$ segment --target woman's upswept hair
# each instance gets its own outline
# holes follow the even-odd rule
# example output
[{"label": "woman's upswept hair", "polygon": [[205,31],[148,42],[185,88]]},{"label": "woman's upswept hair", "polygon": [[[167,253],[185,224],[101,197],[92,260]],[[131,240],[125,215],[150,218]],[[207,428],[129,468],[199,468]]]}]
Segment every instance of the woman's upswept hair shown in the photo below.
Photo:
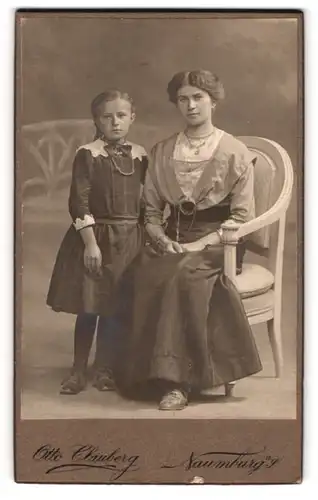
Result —
[{"label": "woman's upswept hair", "polygon": [[96,125],[96,118],[98,114],[98,109],[101,104],[105,102],[112,101],[116,99],[122,99],[130,103],[132,113],[135,113],[135,105],[132,99],[127,92],[123,92],[118,89],[109,89],[99,94],[95,97],[91,103],[91,113],[93,118],[95,122],[96,130],[95,139],[102,137],[103,134],[101,133]]},{"label": "woman's upswept hair", "polygon": [[217,102],[225,98],[225,93],[223,85],[216,74],[211,73],[210,71],[199,69],[200,70],[185,71],[175,74],[169,83],[167,89],[170,101],[175,104],[177,103],[177,91],[183,86],[188,85],[196,87],[208,93],[213,101]]}]

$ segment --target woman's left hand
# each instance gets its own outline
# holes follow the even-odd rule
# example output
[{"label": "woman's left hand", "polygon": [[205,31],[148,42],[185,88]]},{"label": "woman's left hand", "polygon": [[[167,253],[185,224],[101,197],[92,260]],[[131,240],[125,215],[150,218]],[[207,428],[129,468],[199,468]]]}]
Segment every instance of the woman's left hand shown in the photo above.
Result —
[{"label": "woman's left hand", "polygon": [[204,247],[203,243],[198,240],[198,241],[193,242],[184,244],[182,244],[182,249],[183,247],[184,252],[198,252],[203,250],[204,248]]}]

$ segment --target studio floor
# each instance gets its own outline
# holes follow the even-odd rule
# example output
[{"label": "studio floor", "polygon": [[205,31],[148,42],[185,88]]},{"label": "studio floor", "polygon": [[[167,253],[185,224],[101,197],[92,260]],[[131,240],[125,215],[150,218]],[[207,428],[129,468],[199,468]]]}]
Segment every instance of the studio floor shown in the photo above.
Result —
[{"label": "studio floor", "polygon": [[[295,223],[290,222],[287,227],[283,284],[283,312],[282,323],[284,354],[284,369],[281,379],[275,379],[272,355],[267,335],[266,325],[258,325],[253,328],[263,367],[263,372],[238,382],[231,398],[225,398],[220,389],[192,401],[185,410],[177,412],[158,412],[156,401],[133,401],[125,399],[113,392],[100,393],[89,384],[84,392],[76,396],[60,396],[59,391],[60,383],[71,365],[72,361],[74,316],[52,312],[45,304],[46,295],[55,255],[65,230],[69,223],[67,215],[60,214],[51,207],[46,206],[46,211],[33,206],[25,211],[23,230],[23,294],[22,315],[21,370],[22,389],[21,394],[21,419],[123,418],[197,418],[212,419],[216,418],[237,419],[296,419],[296,349],[297,293],[296,236]],[[54,200],[55,206],[65,206],[65,195],[61,195],[61,199]]]}]

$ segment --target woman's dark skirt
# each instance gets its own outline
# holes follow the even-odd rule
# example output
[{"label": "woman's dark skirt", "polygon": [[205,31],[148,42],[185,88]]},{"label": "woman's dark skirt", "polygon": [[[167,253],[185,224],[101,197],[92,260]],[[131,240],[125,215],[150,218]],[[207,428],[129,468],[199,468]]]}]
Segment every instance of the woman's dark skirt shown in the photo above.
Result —
[{"label": "woman's dark skirt", "polygon": [[[156,379],[199,388],[209,388],[246,377],[259,372],[262,367],[251,329],[247,319],[239,293],[233,283],[223,275],[223,248],[220,244],[211,249],[193,253],[159,256],[150,246],[146,247],[140,256],[138,264],[131,274],[132,298],[131,309],[126,311],[126,340],[118,373],[119,382],[125,390]],[[198,224],[182,236],[184,242],[186,238],[193,241],[213,229],[211,224]],[[242,252],[238,257],[242,261]]]}]

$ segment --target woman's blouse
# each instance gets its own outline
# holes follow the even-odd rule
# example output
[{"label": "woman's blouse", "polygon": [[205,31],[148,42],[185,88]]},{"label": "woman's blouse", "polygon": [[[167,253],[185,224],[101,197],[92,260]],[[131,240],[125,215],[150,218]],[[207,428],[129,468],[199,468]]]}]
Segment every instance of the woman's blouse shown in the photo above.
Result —
[{"label": "woman's blouse", "polygon": [[197,155],[197,159],[193,161],[193,153],[190,161],[190,154],[184,139],[182,134],[176,134],[168,139],[157,144],[152,151],[144,189],[144,196],[146,207],[146,223],[161,225],[163,221],[163,215],[166,205],[177,205],[188,200],[196,204],[197,210],[202,210],[224,202],[225,198],[230,200],[230,219],[239,223],[243,223],[255,217],[254,190],[254,165],[256,158],[243,143],[231,135],[217,129],[217,132],[208,144],[209,150],[202,151],[203,158]]}]

